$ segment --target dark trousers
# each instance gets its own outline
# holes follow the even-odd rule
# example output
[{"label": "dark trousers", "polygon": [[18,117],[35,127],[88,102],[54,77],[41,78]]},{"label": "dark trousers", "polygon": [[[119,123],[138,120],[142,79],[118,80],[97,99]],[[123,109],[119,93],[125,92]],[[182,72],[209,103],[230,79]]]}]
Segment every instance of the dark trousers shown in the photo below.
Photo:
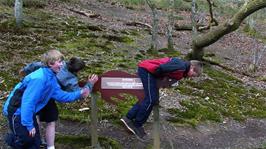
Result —
[{"label": "dark trousers", "polygon": [[34,137],[30,137],[29,134],[29,132],[26,127],[21,124],[21,116],[19,115],[14,115],[12,116],[8,116],[9,126],[12,133],[8,135],[10,136],[9,137],[7,141],[8,145],[15,149],[39,149],[40,147],[41,140],[40,137],[39,129],[35,115],[34,117],[33,117],[35,129],[36,129],[36,133]]},{"label": "dark trousers", "polygon": [[134,121],[135,128],[136,127],[142,127],[142,126],[147,120],[148,119],[154,105],[159,102],[159,90],[157,86],[156,79],[153,75],[149,73],[146,69],[138,67],[138,74],[143,84],[145,95],[144,99],[140,103],[136,103],[129,111],[126,116],[130,119]]}]

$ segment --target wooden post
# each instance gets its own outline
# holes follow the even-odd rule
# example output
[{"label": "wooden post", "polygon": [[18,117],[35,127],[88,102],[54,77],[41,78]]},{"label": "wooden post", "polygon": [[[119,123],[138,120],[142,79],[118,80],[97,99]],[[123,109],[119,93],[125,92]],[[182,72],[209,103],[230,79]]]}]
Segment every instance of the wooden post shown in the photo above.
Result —
[{"label": "wooden post", "polygon": [[153,116],[154,120],[153,129],[153,149],[160,149],[160,135],[159,130],[160,132],[160,127],[159,122],[160,124],[159,117],[159,103],[157,104],[155,104],[153,108]]},{"label": "wooden post", "polygon": [[91,96],[91,142],[92,148],[96,148],[96,149],[100,148],[100,146],[98,142],[97,124],[98,120],[97,115],[97,95],[94,93],[92,93]]}]

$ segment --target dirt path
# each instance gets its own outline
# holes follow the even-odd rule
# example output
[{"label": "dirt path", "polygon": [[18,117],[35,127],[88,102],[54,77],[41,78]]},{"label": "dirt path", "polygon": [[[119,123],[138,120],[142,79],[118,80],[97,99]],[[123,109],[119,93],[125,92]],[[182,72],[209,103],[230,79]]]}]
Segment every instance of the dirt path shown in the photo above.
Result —
[{"label": "dirt path", "polygon": [[[206,123],[198,125],[196,128],[188,127],[178,127],[168,123],[162,120],[160,132],[161,148],[166,149],[175,148],[182,149],[224,149],[228,148],[233,149],[249,149],[262,148],[262,144],[265,143],[266,135],[266,120],[249,119],[246,121],[241,123],[231,120],[227,120],[220,124],[214,123]],[[152,125],[151,121],[144,125],[150,139],[146,142],[141,142],[136,139],[135,136],[130,133],[120,126],[115,126],[111,124],[106,123],[99,123],[98,133],[101,136],[109,137],[117,141],[126,149],[136,148],[143,149],[147,148],[147,145],[152,145]],[[88,126],[89,125],[66,121],[61,121],[58,124],[57,130],[60,134],[83,135],[90,135],[90,130]]]}]

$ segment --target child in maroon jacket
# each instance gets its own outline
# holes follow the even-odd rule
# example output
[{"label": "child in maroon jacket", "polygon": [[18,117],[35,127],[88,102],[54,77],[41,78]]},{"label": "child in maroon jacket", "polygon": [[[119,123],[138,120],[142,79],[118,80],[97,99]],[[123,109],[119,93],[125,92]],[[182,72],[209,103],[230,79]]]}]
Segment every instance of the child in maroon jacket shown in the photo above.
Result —
[{"label": "child in maroon jacket", "polygon": [[140,103],[136,103],[129,111],[126,116],[124,116],[121,120],[130,131],[135,134],[137,138],[143,141],[145,138],[146,134],[144,130],[143,125],[147,120],[151,112],[154,105],[159,102],[159,88],[156,79],[169,78],[174,79],[177,81],[183,78],[188,77],[196,77],[200,75],[202,71],[202,66],[200,62],[195,60],[188,61],[184,61],[178,58],[163,58],[159,59],[146,60],[142,61],[138,64],[138,74],[143,84],[145,95],[144,100]]}]

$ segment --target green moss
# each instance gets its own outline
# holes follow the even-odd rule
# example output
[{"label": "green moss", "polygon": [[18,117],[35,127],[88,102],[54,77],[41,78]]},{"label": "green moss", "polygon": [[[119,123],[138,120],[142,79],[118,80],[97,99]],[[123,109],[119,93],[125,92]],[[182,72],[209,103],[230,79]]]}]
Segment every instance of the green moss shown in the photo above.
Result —
[{"label": "green moss", "polygon": [[139,30],[135,29],[125,29],[127,30],[123,30],[120,32],[127,35],[131,35],[136,37],[140,37],[141,35]]},{"label": "green moss", "polygon": [[177,89],[178,89],[180,93],[191,96],[191,94],[194,98],[187,100],[183,100],[179,103],[182,105],[182,109],[169,109],[169,112],[175,115],[175,117],[169,121],[185,124],[189,124],[194,126],[198,124],[199,122],[208,120],[215,121],[221,121],[225,117],[230,117],[236,120],[243,120],[249,117],[265,118],[265,111],[266,107],[265,102],[265,98],[266,92],[258,89],[245,87],[241,81],[230,75],[219,71],[208,66],[204,67],[204,73],[208,75],[208,79],[202,81],[196,82],[192,80],[187,80],[183,81]]},{"label": "green moss", "polygon": [[255,36],[257,33],[257,31],[253,28],[251,27],[247,24],[246,24],[243,29],[243,31],[247,34],[251,36]]},{"label": "green moss", "polygon": [[190,100],[185,100],[180,103],[180,104],[185,108],[181,110],[177,109],[169,109],[169,112],[175,115],[175,118],[170,119],[170,121],[179,123],[184,124],[189,124],[193,126],[196,126],[199,122],[203,121],[210,120],[218,122],[222,121],[221,120],[221,116],[219,112],[215,106],[212,106],[212,105],[199,100],[200,99],[192,99]]},{"label": "green moss", "polygon": [[73,0],[58,0],[62,2],[68,2],[66,3],[71,2],[75,0]]},{"label": "green moss", "polygon": [[97,102],[99,109],[98,114],[99,112],[99,119],[107,119],[112,121],[115,123],[119,123],[119,119],[126,114],[131,107],[135,104],[137,100],[134,96],[126,94],[121,94],[122,98],[123,97],[125,98],[123,100],[114,98],[111,99],[117,103],[116,105],[107,103],[103,100],[98,100]]},{"label": "green moss", "polygon": [[215,55],[216,54],[210,53],[205,53],[203,57],[204,60],[207,60],[213,63],[218,64],[222,63],[223,61],[223,60]]},{"label": "green moss", "polygon": [[[122,100],[114,98],[112,99],[118,104],[112,104],[108,103],[100,98],[101,97],[97,97],[97,105],[98,113],[97,111],[98,119],[107,119],[114,122],[114,123],[118,123],[119,119],[126,114],[131,107],[135,104],[137,100],[135,96],[130,95],[126,94],[121,94],[121,96],[125,98]],[[75,121],[80,122],[89,122],[91,121],[90,116],[90,110],[85,111],[81,112],[77,110],[83,107],[89,107],[90,109],[90,102],[80,101],[82,102],[77,102],[65,104],[58,104],[58,108],[60,112],[60,118],[67,120]],[[83,105],[82,107],[80,106]]]},{"label": "green moss", "polygon": [[[19,82],[20,78],[16,76],[18,76],[19,67],[18,69],[19,66],[17,66],[15,67],[14,65],[13,69],[2,71],[0,71],[0,81],[4,80],[2,81],[4,82],[0,83],[0,90],[3,91],[8,92]],[[17,77],[14,77],[15,76]]]},{"label": "green moss", "polygon": [[[262,149],[266,149],[266,142],[264,142],[261,148]],[[258,149],[260,149],[259,147]]]},{"label": "green moss", "polygon": [[250,36],[254,38],[259,39],[263,41],[264,41],[264,44],[266,42],[266,38],[264,34],[261,32],[259,32],[255,29],[257,28],[254,28],[250,27],[248,23],[243,27],[242,31],[243,29],[243,32],[249,36]]},{"label": "green moss", "polygon": [[[6,117],[5,116],[4,117],[2,113],[0,116],[0,125],[3,126],[7,125],[8,123],[8,121]],[[3,100],[0,100],[0,109],[4,109],[3,108],[4,103]],[[1,95],[0,98],[1,99],[2,99]]]},{"label": "green moss", "polygon": [[122,36],[110,35],[106,34],[102,36],[102,37],[107,39],[113,41],[121,42],[128,43],[128,44],[133,42],[133,39],[129,38],[131,37],[126,36]]},{"label": "green moss", "polygon": [[82,122],[82,123],[85,122],[89,122],[91,121],[90,116],[90,111],[79,112],[78,109],[65,109],[61,107],[59,109],[60,111],[60,115],[59,115],[61,119],[73,121]]},{"label": "green moss", "polygon": [[259,81],[265,81],[266,83],[266,76],[261,76],[257,78]]},{"label": "green moss", "polygon": [[[32,8],[42,8],[46,6],[47,4],[47,2],[46,1],[34,0],[23,0],[23,7]],[[0,0],[0,3],[4,5],[6,5],[10,7],[14,6],[15,2],[14,0]]]},{"label": "green moss", "polygon": [[190,11],[191,9],[191,2],[182,1],[178,0],[179,1],[175,1],[175,6],[178,12],[179,11]]},{"label": "green moss", "polygon": [[180,51],[173,49],[164,48],[157,50],[161,53],[161,57],[166,57],[164,56],[168,57],[166,56],[171,57],[180,57],[181,54]]},{"label": "green moss", "polygon": [[87,25],[86,28],[92,31],[102,31],[106,28],[105,27],[100,25],[101,26]]},{"label": "green moss", "polygon": [[[90,136],[73,135],[67,135],[57,134],[56,137],[56,146],[60,147],[58,148],[74,149],[72,148],[87,149],[92,148],[91,145],[91,140]],[[110,138],[102,137],[98,137],[101,148],[109,148],[122,149],[122,147],[117,141]]]},{"label": "green moss", "polygon": [[0,10],[1,14],[0,15],[3,16],[7,17],[7,16],[11,15],[11,14],[13,11],[13,7],[8,7],[3,4],[3,3],[7,1],[2,2],[2,0],[0,0]]},{"label": "green moss", "polygon": [[117,103],[117,107],[116,112],[118,115],[118,117],[121,117],[127,114],[128,111],[138,100],[135,96],[127,94],[121,94],[120,96],[124,98],[122,102],[121,99],[115,99],[115,100]]}]

